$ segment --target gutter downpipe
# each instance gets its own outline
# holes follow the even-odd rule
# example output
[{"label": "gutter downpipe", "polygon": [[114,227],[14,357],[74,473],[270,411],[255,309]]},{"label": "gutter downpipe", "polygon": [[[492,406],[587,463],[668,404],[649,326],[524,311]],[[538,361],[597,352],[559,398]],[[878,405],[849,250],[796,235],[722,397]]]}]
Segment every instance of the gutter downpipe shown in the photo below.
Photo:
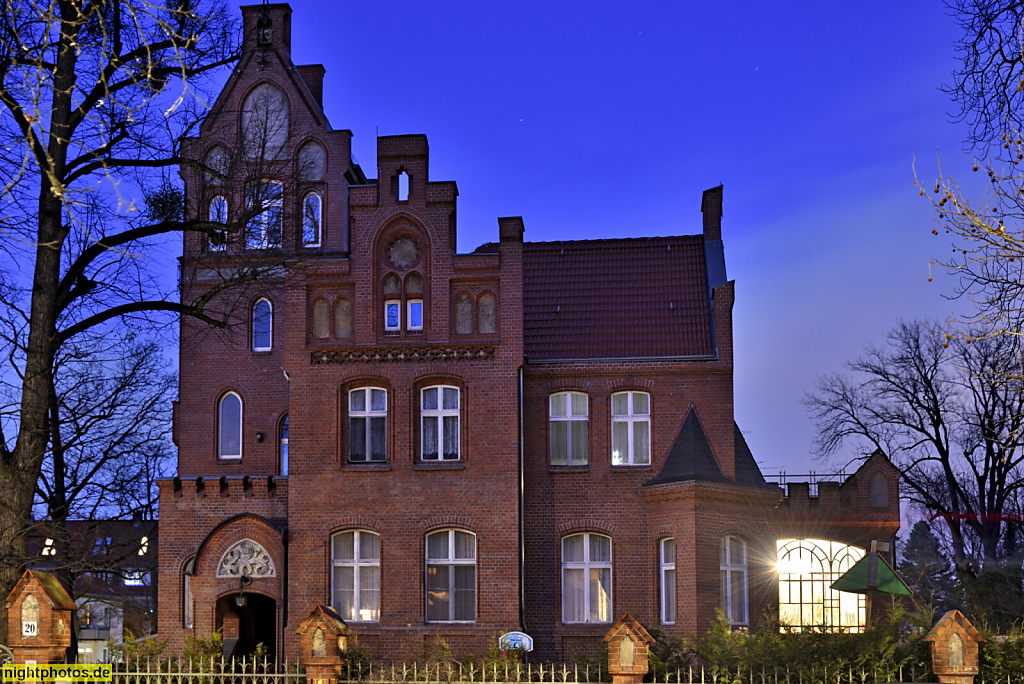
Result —
[{"label": "gutter downpipe", "polygon": [[525,562],[524,533],[524,449],[523,438],[524,434],[523,401],[523,380],[524,374],[523,367],[521,364],[518,370],[518,463],[519,474],[518,493],[519,515],[519,608],[520,630],[526,633],[525,616],[525,580],[524,576]]}]

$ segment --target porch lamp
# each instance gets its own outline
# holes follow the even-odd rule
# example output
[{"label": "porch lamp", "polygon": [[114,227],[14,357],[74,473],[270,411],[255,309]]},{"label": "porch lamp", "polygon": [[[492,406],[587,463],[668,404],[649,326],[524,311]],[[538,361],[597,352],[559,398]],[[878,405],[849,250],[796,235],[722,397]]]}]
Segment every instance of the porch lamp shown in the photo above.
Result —
[{"label": "porch lamp", "polygon": [[245,607],[247,603],[247,598],[244,593],[244,589],[252,583],[252,579],[246,575],[243,574],[240,578],[240,594],[235,597],[235,602],[238,607]]}]

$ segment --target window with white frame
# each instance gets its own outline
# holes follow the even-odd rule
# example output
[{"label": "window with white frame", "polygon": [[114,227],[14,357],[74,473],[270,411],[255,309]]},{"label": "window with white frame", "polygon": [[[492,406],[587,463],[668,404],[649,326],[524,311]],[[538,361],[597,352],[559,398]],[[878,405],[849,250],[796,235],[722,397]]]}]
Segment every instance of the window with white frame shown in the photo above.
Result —
[{"label": "window with white frame", "polygon": [[333,562],[332,585],[333,607],[346,621],[378,621],[380,614],[380,538],[378,534],[363,529],[338,533],[332,536],[332,554]]},{"label": "window with white frame", "polygon": [[426,460],[458,460],[460,456],[460,391],[458,387],[440,385],[421,389],[421,459]]},{"label": "window with white frame", "polygon": [[612,394],[611,410],[612,419],[612,465],[650,465],[650,395],[645,392],[628,391]]},{"label": "window with white frame", "polygon": [[385,300],[384,306],[385,322],[385,331],[390,332],[396,332],[401,330],[401,301],[396,299],[392,300]]},{"label": "window with white frame", "polygon": [[387,422],[387,393],[385,389],[374,387],[352,389],[349,393],[349,462],[386,462]]},{"label": "window with white frame", "polygon": [[423,330],[423,299],[411,299],[407,301],[407,329],[411,331],[419,331]]},{"label": "window with white frame", "polygon": [[242,401],[238,394],[229,391],[221,398],[218,408],[218,457],[222,459],[239,459],[242,455]]},{"label": "window with white frame", "polygon": [[551,465],[588,465],[588,395],[578,392],[560,392],[549,396],[549,436]]},{"label": "window with white frame", "polygon": [[612,618],[612,559],[611,538],[604,535],[592,533],[580,533],[562,538],[562,619],[564,623],[610,622]]},{"label": "window with white frame", "polygon": [[748,625],[748,582],[747,559],[747,544],[743,539],[735,535],[728,535],[721,538],[720,569],[722,609],[727,620],[734,625]]},{"label": "window with white frame", "polygon": [[315,192],[311,192],[304,197],[302,208],[302,238],[304,247],[320,247],[322,236],[322,201],[320,195]]},{"label": "window with white frame", "polygon": [[265,298],[261,298],[253,305],[251,318],[252,332],[252,351],[263,352],[272,350],[272,335],[273,319],[271,302]]},{"label": "window with white frame", "polygon": [[471,532],[451,529],[434,532],[426,535],[426,618],[428,622],[474,622],[476,617],[476,536]]},{"label": "window with white frame", "polygon": [[247,224],[246,235],[246,248],[251,249],[266,249],[280,247],[282,239],[282,216],[283,184],[277,181],[265,180],[249,184],[246,189],[246,208],[252,215]]},{"label": "window with white frame", "polygon": [[779,587],[779,620],[784,629],[861,632],[866,624],[866,601],[864,595],[833,590],[830,586],[865,556],[865,549],[823,539],[779,539],[777,543],[777,558],[776,569]]},{"label": "window with white frame", "polygon": [[[208,209],[208,219],[210,222],[226,224],[228,220],[228,205],[225,197],[218,195],[211,199]],[[226,248],[227,234],[225,231],[219,231],[210,237],[210,247],[211,251],[222,251]]]},{"label": "window with white frame", "polygon": [[660,595],[661,620],[662,624],[675,624],[676,610],[676,579],[675,546],[673,538],[666,538],[659,541]]}]

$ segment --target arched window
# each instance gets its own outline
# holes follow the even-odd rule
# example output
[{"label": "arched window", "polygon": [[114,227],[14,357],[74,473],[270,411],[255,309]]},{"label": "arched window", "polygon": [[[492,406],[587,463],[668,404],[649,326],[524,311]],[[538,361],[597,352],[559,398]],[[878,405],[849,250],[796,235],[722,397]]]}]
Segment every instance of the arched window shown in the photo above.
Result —
[{"label": "arched window", "polygon": [[289,417],[286,413],[281,420],[279,426],[279,440],[280,462],[279,472],[281,476],[288,476],[288,458],[289,436]]},{"label": "arched window", "polygon": [[207,168],[204,172],[204,180],[206,184],[213,186],[218,186],[223,185],[227,177],[230,173],[231,164],[230,153],[223,147],[218,145],[209,150],[205,156],[203,162]]},{"label": "arched window", "polygon": [[422,331],[424,326],[423,317],[423,279],[419,274],[413,273],[406,277],[405,282],[405,290],[407,314],[407,330],[414,331]]},{"label": "arched window", "polygon": [[302,217],[303,243],[303,247],[316,247],[320,246],[322,237],[322,203],[320,195],[314,191],[306,195],[303,201]]},{"label": "arched window", "polygon": [[251,321],[252,331],[252,350],[258,352],[272,351],[272,337],[273,319],[271,302],[265,298],[261,298],[253,305]]},{"label": "arched window", "polygon": [[798,630],[862,631],[865,624],[866,606],[864,595],[832,590],[831,585],[865,555],[864,549],[827,540],[813,539],[782,539],[777,542],[777,558],[776,569],[779,580],[779,616],[781,625]]},{"label": "arched window", "polygon": [[747,543],[741,538],[734,535],[726,535],[721,541],[720,571],[722,608],[727,620],[736,625],[748,625]]},{"label": "arched window", "polygon": [[612,621],[612,558],[611,537],[594,533],[583,533],[567,536],[562,539],[562,619],[563,623],[608,622]]},{"label": "arched window", "polygon": [[239,459],[242,455],[242,401],[238,394],[229,391],[220,399],[218,413],[218,457],[222,459]]},{"label": "arched window", "polygon": [[186,565],[186,569],[182,576],[182,609],[182,621],[184,629],[192,629],[194,624],[194,599],[191,586],[191,575],[188,574],[188,567],[193,561],[190,560]]},{"label": "arched window", "polygon": [[650,395],[645,392],[620,392],[612,395],[612,465],[650,465]]},{"label": "arched window", "polygon": [[398,332],[401,328],[401,284],[397,276],[390,274],[383,280],[384,310],[384,323],[386,332]]},{"label": "arched window", "polygon": [[242,108],[242,136],[246,159],[253,161],[266,161],[280,159],[287,141],[289,124],[289,110],[286,96],[282,91],[270,84],[265,83],[255,87],[244,100]]},{"label": "arched window", "polygon": [[[208,207],[208,215],[207,220],[211,222],[226,224],[228,221],[228,205],[225,197],[219,195],[212,198]],[[213,251],[220,251],[226,249],[227,233],[224,231],[218,231],[216,235],[210,237],[210,249]]]},{"label": "arched window", "polygon": [[346,621],[378,621],[380,613],[380,538],[378,534],[364,530],[340,532],[332,536],[332,554],[333,562],[332,585],[333,607]]},{"label": "arched window", "polygon": [[478,304],[478,331],[482,334],[494,334],[497,330],[497,323],[496,300],[493,294],[489,293],[484,293],[479,297]]},{"label": "arched window", "polygon": [[324,148],[317,143],[311,141],[302,146],[298,154],[298,161],[297,176],[300,181],[309,182],[316,182],[324,180],[326,172],[326,154]]},{"label": "arched window", "polygon": [[671,624],[675,623],[676,595],[676,557],[674,539],[667,538],[659,540],[659,573],[661,620],[662,624]]},{"label": "arched window", "polygon": [[385,462],[387,457],[387,392],[385,388],[363,387],[349,391],[349,461],[354,462]]},{"label": "arched window", "polygon": [[246,248],[251,249],[264,249],[280,247],[282,240],[282,216],[283,186],[279,181],[264,180],[248,184],[246,190],[246,208],[250,215],[246,228]]},{"label": "arched window", "polygon": [[455,305],[455,333],[461,335],[467,335],[472,333],[473,329],[473,299],[466,294],[461,294],[456,298]]},{"label": "arched window", "polygon": [[326,300],[319,298],[314,303],[312,313],[312,337],[315,339],[326,339],[330,337],[330,320],[331,314],[330,307]]},{"label": "arched window", "polygon": [[586,465],[588,461],[588,395],[577,392],[562,392],[551,395],[549,399],[549,436],[551,465]]},{"label": "arched window", "polygon": [[869,507],[876,508],[887,509],[889,506],[889,483],[886,477],[880,472],[876,472],[871,477],[869,481]]},{"label": "arched window", "polygon": [[442,530],[426,535],[426,618],[428,622],[475,622],[476,600],[476,536],[471,532],[460,530]]},{"label": "arched window", "polygon": [[349,339],[352,335],[352,323],[351,302],[345,298],[341,298],[334,304],[334,335],[336,339]]},{"label": "arched window", "polygon": [[458,460],[460,456],[460,391],[458,387],[441,385],[423,388],[421,392],[421,459],[426,460]]}]

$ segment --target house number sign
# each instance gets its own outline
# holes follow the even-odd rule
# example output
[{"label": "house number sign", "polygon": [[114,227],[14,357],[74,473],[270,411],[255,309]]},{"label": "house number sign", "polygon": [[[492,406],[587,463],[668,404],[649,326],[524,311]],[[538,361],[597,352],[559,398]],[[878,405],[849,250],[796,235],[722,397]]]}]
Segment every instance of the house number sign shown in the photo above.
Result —
[{"label": "house number sign", "polygon": [[22,621],[22,637],[33,637],[37,636],[38,632],[38,623],[34,621]]}]

